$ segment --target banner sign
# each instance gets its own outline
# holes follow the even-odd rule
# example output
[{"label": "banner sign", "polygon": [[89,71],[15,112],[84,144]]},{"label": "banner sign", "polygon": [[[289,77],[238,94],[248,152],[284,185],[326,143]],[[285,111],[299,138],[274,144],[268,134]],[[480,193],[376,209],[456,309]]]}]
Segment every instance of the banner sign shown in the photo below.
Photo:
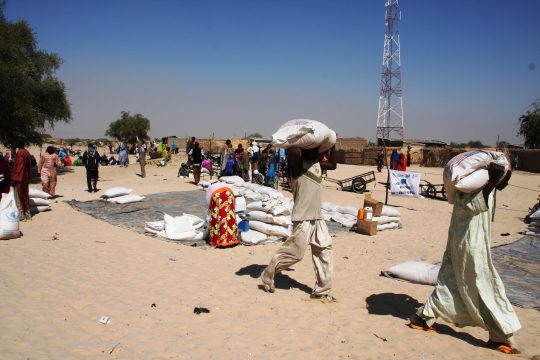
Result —
[{"label": "banner sign", "polygon": [[422,197],[419,193],[421,173],[404,171],[390,170],[390,188],[391,194],[397,196],[418,197]]}]

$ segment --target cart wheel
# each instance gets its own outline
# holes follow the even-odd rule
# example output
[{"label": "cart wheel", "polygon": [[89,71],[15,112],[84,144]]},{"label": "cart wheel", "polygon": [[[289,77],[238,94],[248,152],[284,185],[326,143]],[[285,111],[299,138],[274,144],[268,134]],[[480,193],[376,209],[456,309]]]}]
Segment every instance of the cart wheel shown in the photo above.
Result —
[{"label": "cart wheel", "polygon": [[435,186],[429,184],[425,192],[427,197],[435,199],[436,198],[436,194],[437,192]]},{"label": "cart wheel", "polygon": [[447,199],[447,195],[443,184],[441,191],[441,195],[446,201]]},{"label": "cart wheel", "polygon": [[366,184],[365,180],[361,178],[356,178],[358,179],[354,179],[352,183],[352,190],[356,193],[364,193],[366,189]]}]

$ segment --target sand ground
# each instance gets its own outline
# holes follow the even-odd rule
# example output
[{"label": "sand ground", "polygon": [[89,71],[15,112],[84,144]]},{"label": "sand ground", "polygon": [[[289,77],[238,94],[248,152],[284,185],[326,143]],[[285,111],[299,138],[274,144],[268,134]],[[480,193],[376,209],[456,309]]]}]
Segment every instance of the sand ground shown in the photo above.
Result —
[{"label": "sand ground", "polygon": [[[491,359],[504,359],[509,357],[481,347],[488,335],[483,329],[469,327],[461,329],[445,324],[442,335],[409,330],[406,319],[431,293],[432,287],[396,281],[379,276],[380,271],[406,260],[440,261],[445,247],[452,206],[443,201],[389,197],[389,204],[400,207],[404,229],[383,231],[372,237],[351,233],[339,233],[334,238],[334,293],[339,303],[325,304],[308,298],[315,280],[309,252],[304,260],[276,279],[277,292],[269,295],[258,288],[258,276],[279,245],[239,246],[229,249],[204,249],[185,246],[142,235],[106,223],[72,209],[64,200],[91,200],[100,195],[86,192],[85,168],[75,167],[59,176],[57,194],[62,196],[54,201],[51,211],[39,214],[31,221],[20,224],[24,237],[0,242],[0,358],[5,359]],[[522,219],[540,191],[540,174],[516,172],[505,191],[498,193],[496,215],[493,227],[493,246],[518,240],[525,228]],[[130,186],[138,194],[197,189],[194,185],[176,177],[177,166],[147,167],[147,178],[140,178],[138,164],[127,167],[101,167],[99,187]],[[526,358],[540,353],[540,311],[516,308],[523,328],[515,337]],[[337,190],[330,186],[324,188],[324,200],[344,205],[361,205],[364,196]],[[341,165],[329,176],[343,178],[372,170],[373,167]],[[423,178],[441,184],[442,169],[413,166],[412,170],[424,173]],[[380,183],[369,183],[368,188],[376,199],[384,201],[385,189]],[[207,307],[211,313],[198,315],[193,313],[194,307]],[[97,321],[103,315],[111,316],[111,322],[105,326]],[[384,171],[376,176],[379,182],[387,179]]]}]

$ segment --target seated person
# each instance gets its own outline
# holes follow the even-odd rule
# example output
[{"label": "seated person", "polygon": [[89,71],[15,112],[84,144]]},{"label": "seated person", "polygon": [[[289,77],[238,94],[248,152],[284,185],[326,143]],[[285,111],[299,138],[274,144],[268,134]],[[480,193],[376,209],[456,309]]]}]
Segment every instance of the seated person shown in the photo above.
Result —
[{"label": "seated person", "polygon": [[109,160],[105,154],[104,152],[100,159],[100,164],[104,166],[107,166],[109,164]]},{"label": "seated person", "polygon": [[113,157],[115,156],[111,156],[108,161],[109,165],[116,165],[120,163]]}]

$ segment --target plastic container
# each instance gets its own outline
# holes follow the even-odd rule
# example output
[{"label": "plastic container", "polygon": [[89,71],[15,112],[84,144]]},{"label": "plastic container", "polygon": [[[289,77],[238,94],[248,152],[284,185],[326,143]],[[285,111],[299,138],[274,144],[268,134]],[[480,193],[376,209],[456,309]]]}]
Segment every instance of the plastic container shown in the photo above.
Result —
[{"label": "plastic container", "polygon": [[364,220],[365,214],[365,210],[364,208],[360,208],[358,211],[357,216],[357,220]]},{"label": "plastic container", "polygon": [[373,211],[372,207],[369,206],[365,208],[364,220],[368,221],[372,221],[373,217]]},{"label": "plastic container", "polygon": [[249,231],[249,220],[245,219],[241,221],[240,221],[238,225],[238,228],[240,232],[245,232]]}]

